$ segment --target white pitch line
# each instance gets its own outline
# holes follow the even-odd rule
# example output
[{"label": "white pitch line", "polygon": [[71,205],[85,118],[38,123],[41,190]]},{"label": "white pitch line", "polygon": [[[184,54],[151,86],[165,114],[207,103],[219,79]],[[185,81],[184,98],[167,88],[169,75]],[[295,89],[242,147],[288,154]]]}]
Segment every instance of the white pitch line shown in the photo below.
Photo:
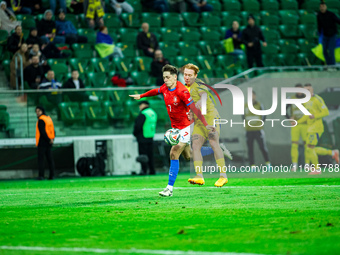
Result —
[{"label": "white pitch line", "polygon": [[[71,192],[63,190],[61,192],[57,190],[53,191],[45,192],[38,191],[34,192],[29,192],[23,191],[23,193],[18,193],[0,194],[1,195],[13,196],[16,195],[42,194],[47,194],[66,193],[70,194],[85,193],[102,193],[125,192],[148,191],[162,190],[164,188],[143,188],[139,189],[132,189],[112,190],[108,189],[100,190],[95,190],[73,191]],[[241,189],[264,188],[294,188],[299,187],[322,188],[340,188],[340,185],[284,185],[280,186],[225,186],[220,188],[214,187],[197,187],[197,189],[205,190],[206,189],[217,189],[215,190],[224,189]],[[175,190],[190,190],[196,187],[193,186],[191,187],[174,187]]]},{"label": "white pitch line", "polygon": [[122,254],[149,254],[172,255],[260,255],[262,254],[246,253],[224,252],[216,252],[194,251],[190,251],[168,250],[159,250],[137,249],[110,249],[90,248],[68,247],[41,247],[19,246],[0,246],[0,250],[9,250],[32,251],[40,251],[71,252],[78,252],[99,253]]}]

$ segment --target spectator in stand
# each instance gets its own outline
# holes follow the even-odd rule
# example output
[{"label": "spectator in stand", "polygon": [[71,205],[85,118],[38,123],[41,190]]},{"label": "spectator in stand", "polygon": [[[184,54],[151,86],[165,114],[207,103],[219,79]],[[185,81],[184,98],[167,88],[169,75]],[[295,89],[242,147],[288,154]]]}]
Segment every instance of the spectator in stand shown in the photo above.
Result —
[{"label": "spectator in stand", "polygon": [[204,12],[209,12],[213,10],[213,6],[209,4],[208,4],[206,0],[186,0],[188,4],[190,9],[195,12],[199,13]]},{"label": "spectator in stand", "polygon": [[67,8],[70,13],[75,14],[79,14],[84,13],[84,9],[83,0],[68,0],[67,3]]},{"label": "spectator in stand", "polygon": [[97,33],[96,44],[95,48],[99,54],[101,58],[115,57],[124,58],[124,56],[120,48],[114,44],[113,40],[109,34],[108,36],[108,31],[107,27],[103,26],[98,29],[101,30]]},{"label": "spectator in stand", "polygon": [[59,14],[58,16],[59,20],[56,21],[56,25],[57,33],[60,37],[61,36],[65,37],[65,42],[70,45],[74,43],[87,43],[87,37],[78,35],[77,33],[77,29],[76,29],[71,21],[65,20],[65,14],[62,8],[59,10]]},{"label": "spectator in stand", "polygon": [[242,39],[241,32],[239,28],[239,24],[238,21],[233,21],[232,26],[232,28],[226,31],[225,39],[233,38],[232,39],[234,48],[234,52],[230,53],[232,54],[237,55],[243,55],[244,53],[242,49],[241,50]]},{"label": "spectator in stand", "polygon": [[46,75],[47,76],[43,78],[42,81],[38,87],[38,89],[58,89],[62,87],[62,85],[59,81],[55,80],[55,74],[53,70],[49,70]]},{"label": "spectator in stand", "polygon": [[[78,70],[73,70],[71,74],[71,78],[68,79],[63,85],[63,89],[75,89],[77,90],[85,88],[83,81],[79,78],[79,74]],[[92,101],[98,101],[98,97],[96,96],[90,95],[90,96],[86,94],[87,93],[83,91],[79,91],[77,92],[71,92],[67,93],[67,95],[71,101],[80,101],[82,102],[91,100]]]},{"label": "spectator in stand", "polygon": [[[51,0],[49,1],[50,3],[50,8],[53,14],[55,14],[57,2],[57,0]],[[59,0],[59,7],[64,10],[65,14],[67,11],[66,4],[66,0]]]},{"label": "spectator in stand", "polygon": [[123,10],[124,11],[128,13],[133,13],[134,11],[133,7],[125,0],[111,0],[111,5],[112,7],[115,11],[117,16],[120,16]]},{"label": "spectator in stand", "polygon": [[24,6],[30,9],[32,14],[35,13],[42,13],[43,11],[42,4],[42,0],[26,0]]},{"label": "spectator in stand", "polygon": [[141,0],[141,4],[145,7],[151,9],[152,9],[160,13],[167,12],[169,12],[169,8],[166,0]]},{"label": "spectator in stand", "polygon": [[[21,44],[20,48],[14,55],[10,64],[10,85],[12,89],[16,89],[16,82],[17,74],[17,70],[15,66],[15,58],[16,54],[17,54],[21,55],[22,61],[22,65],[24,70],[30,63],[29,64],[28,51],[28,47],[26,43],[22,43],[24,44]],[[20,61],[18,57],[17,63],[18,69],[20,68],[21,64],[21,59]],[[19,89],[21,85],[20,83],[20,79],[18,79],[18,87]]]},{"label": "spectator in stand", "polygon": [[249,14],[248,21],[248,26],[243,30],[242,35],[242,41],[246,46],[246,52],[247,58],[248,68],[252,68],[254,60],[255,60],[257,67],[263,67],[262,56],[261,43],[265,48],[267,45],[265,39],[261,30],[260,27],[255,25],[255,20],[254,16],[250,15]]},{"label": "spectator in stand", "polygon": [[185,0],[169,0],[169,3],[172,9],[177,12],[181,13],[186,12],[186,5]]},{"label": "spectator in stand", "polygon": [[29,56],[30,60],[33,56],[37,56],[39,59],[39,64],[43,66],[45,74],[49,69],[51,69],[47,64],[47,59],[45,55],[41,52],[38,44],[34,44],[30,50],[29,52]]},{"label": "spectator in stand", "polygon": [[158,42],[156,37],[153,33],[149,32],[149,24],[147,23],[143,23],[141,27],[143,31],[138,34],[137,39],[137,47],[142,50],[146,56],[154,58],[154,54],[155,50],[159,49],[159,47]]},{"label": "spectator in stand", "polygon": [[13,30],[18,26],[21,26],[21,21],[17,21],[15,15],[12,11],[7,8],[7,3],[4,1],[3,0],[0,4],[0,26],[1,30],[6,30],[9,34]]},{"label": "spectator in stand", "polygon": [[171,63],[166,59],[163,56],[163,54],[161,50],[156,50],[155,53],[155,57],[152,63],[151,64],[151,75],[154,77],[156,77],[156,85],[160,85],[164,84],[163,77],[163,75],[162,68],[166,65]]},{"label": "spectator in stand", "polygon": [[321,34],[323,35],[322,40],[323,52],[325,59],[327,65],[335,65],[335,57],[334,52],[336,47],[337,29],[337,25],[336,23],[340,24],[340,20],[335,13],[332,12],[327,10],[327,6],[325,2],[321,2],[320,5],[320,12],[318,12],[317,17],[318,31],[321,36]]},{"label": "spectator in stand", "polygon": [[104,22],[103,18],[105,14],[104,7],[104,1],[102,0],[84,0],[84,7],[86,19],[88,20],[88,24],[90,28],[94,29],[95,28],[95,24],[96,22],[99,27],[104,26]]},{"label": "spectator in stand", "polygon": [[6,0],[8,8],[16,14],[31,14],[32,12],[30,8],[25,6],[32,0]]},{"label": "spectator in stand", "polygon": [[24,79],[28,84],[31,89],[37,89],[43,78],[47,72],[50,68],[45,61],[46,65],[44,65],[44,66],[39,63],[39,56],[37,55],[33,56],[32,56],[30,60],[31,64],[27,66],[24,70]]},{"label": "spectator in stand", "polygon": [[19,25],[18,24],[15,28],[15,32],[8,38],[7,43],[7,47],[8,51],[12,52],[13,54],[19,50],[21,46],[25,41],[24,36],[23,38],[22,27]]},{"label": "spectator in stand", "polygon": [[44,14],[44,17],[39,21],[38,26],[38,34],[41,38],[43,42],[43,43],[48,44],[46,43],[52,42],[56,44],[61,44],[65,43],[65,37],[56,35],[56,25],[55,21],[52,20],[53,14],[51,10],[46,10]]},{"label": "spectator in stand", "polygon": [[31,28],[30,31],[28,38],[27,37],[26,42],[29,46],[30,45],[38,44],[40,48],[43,44],[42,38],[38,37],[38,32],[37,28],[33,27],[35,28]]}]

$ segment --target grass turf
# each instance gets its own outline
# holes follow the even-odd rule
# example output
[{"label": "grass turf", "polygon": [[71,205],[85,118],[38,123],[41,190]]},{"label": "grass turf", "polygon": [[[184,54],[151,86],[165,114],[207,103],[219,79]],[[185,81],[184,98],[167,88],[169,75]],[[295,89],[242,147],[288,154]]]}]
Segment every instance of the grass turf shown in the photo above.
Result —
[{"label": "grass turf", "polygon": [[[187,182],[188,174],[180,174],[176,182],[177,187],[172,198],[162,198],[157,195],[166,185],[167,175],[147,177],[120,177],[59,179],[52,181],[0,181],[0,246],[61,247],[77,247],[111,249],[132,249],[193,251],[236,252],[268,254],[340,254],[340,178],[280,179],[231,178],[226,188],[213,188],[215,179],[206,179],[206,186],[190,186]],[[91,254],[91,252],[14,251],[0,248],[0,254]]]}]

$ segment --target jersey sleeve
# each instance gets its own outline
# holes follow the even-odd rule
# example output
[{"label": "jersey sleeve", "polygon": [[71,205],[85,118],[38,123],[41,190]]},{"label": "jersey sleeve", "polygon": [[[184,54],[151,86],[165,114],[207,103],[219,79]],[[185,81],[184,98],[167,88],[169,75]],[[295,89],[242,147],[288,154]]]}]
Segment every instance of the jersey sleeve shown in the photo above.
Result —
[{"label": "jersey sleeve", "polygon": [[323,99],[319,96],[317,96],[317,100],[318,104],[317,106],[318,108],[318,112],[313,116],[317,119],[325,117],[329,115],[329,111]]},{"label": "jersey sleeve", "polygon": [[140,95],[140,98],[149,97],[155,96],[159,94],[160,94],[160,87],[159,89],[155,88],[157,89],[153,89],[146,92]]}]

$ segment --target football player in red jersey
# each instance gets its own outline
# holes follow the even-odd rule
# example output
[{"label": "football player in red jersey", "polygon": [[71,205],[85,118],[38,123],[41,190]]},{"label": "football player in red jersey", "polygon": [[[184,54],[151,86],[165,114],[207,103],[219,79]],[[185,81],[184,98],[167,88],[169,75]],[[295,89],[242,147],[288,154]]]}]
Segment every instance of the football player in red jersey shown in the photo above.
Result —
[{"label": "football player in red jersey", "polygon": [[176,67],[169,65],[165,65],[162,70],[163,74],[164,84],[159,88],[153,89],[143,94],[129,95],[134,99],[138,100],[145,97],[155,96],[161,94],[163,95],[166,106],[171,122],[172,129],[173,128],[179,129],[181,137],[179,143],[171,148],[170,155],[170,161],[171,159],[169,174],[169,181],[167,186],[163,191],[158,193],[162,196],[173,196],[173,188],[179,169],[179,158],[181,153],[185,159],[190,160],[190,126],[191,122],[189,119],[189,114],[190,110],[200,119],[207,129],[211,130],[214,132],[216,131],[215,127],[208,125],[204,117],[199,109],[197,109],[192,99],[188,90],[181,82],[177,81],[177,77],[178,71]]}]

